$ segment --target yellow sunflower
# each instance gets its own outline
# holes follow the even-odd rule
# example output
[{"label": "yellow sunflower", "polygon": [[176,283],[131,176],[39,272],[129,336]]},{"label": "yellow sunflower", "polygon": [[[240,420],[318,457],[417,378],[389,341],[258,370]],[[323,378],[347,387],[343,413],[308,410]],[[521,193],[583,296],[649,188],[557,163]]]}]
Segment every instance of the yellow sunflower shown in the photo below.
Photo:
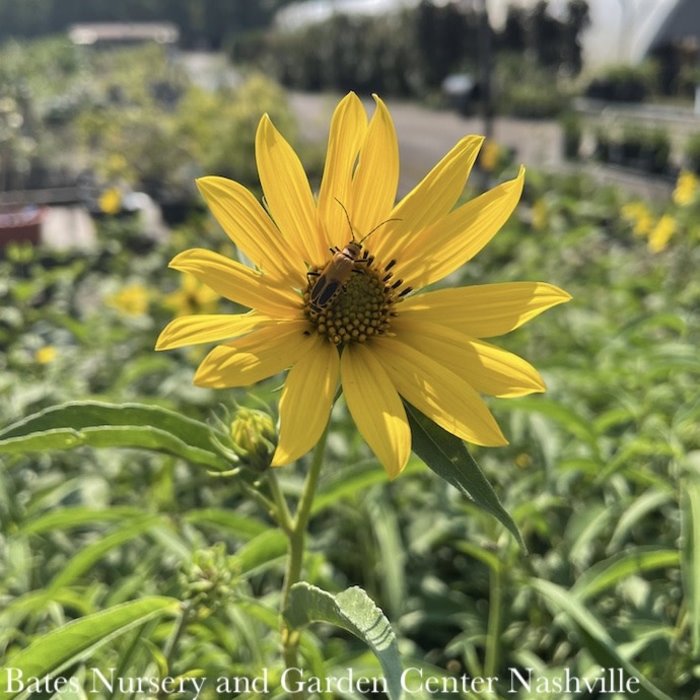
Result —
[{"label": "yellow sunflower", "polygon": [[193,276],[183,273],[179,289],[167,295],[163,301],[164,305],[172,310],[178,316],[200,312],[210,312],[216,309],[220,297],[216,292]]},{"label": "yellow sunflower", "polygon": [[[279,436],[272,466],[288,465],[311,449],[323,435],[339,385],[356,426],[392,478],[402,471],[411,451],[411,434],[403,402],[408,402],[447,431],[473,444],[493,446],[507,442],[480,394],[511,398],[545,390],[540,374],[526,361],[483,340],[511,331],[548,308],[567,301],[571,296],[551,284],[518,282],[419,292],[449,275],[478,253],[509,218],[521,195],[525,172],[455,209],[483,140],[477,136],[465,136],[404,199],[395,204],[399,172],[398,144],[392,120],[383,102],[375,96],[376,108],[369,122],[359,98],[351,92],[339,103],[332,118],[325,166],[318,195],[313,193],[298,157],[265,114],[256,134],[256,158],[266,209],[241,184],[219,177],[204,177],[197,184],[221,227],[255,267],[250,267],[208,250],[190,249],[174,257],[170,267],[190,273],[224,297],[250,309],[248,313],[225,315],[190,315],[174,319],[162,332],[155,347],[161,351],[197,343],[221,343],[201,362],[194,379],[197,385],[217,388],[246,386],[289,369],[279,403]],[[374,229],[345,278],[336,264],[351,241],[358,241]],[[344,281],[334,296],[319,300],[316,285],[337,279]]]}]

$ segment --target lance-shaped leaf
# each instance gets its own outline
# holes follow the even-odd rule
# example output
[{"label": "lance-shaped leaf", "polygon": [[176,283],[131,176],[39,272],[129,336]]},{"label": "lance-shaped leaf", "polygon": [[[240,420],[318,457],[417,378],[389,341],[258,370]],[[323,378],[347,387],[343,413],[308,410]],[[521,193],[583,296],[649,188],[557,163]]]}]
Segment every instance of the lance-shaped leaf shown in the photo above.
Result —
[{"label": "lance-shaped leaf", "polygon": [[634,697],[643,700],[671,700],[670,697],[640,673],[631,662],[627,660],[608,633],[604,624],[598,619],[568,591],[557,585],[542,579],[531,579],[530,584],[544,599],[554,613],[563,613],[574,625],[583,645],[601,667],[609,669],[619,669],[625,678],[625,683],[634,679]]},{"label": "lance-shaped leaf", "polygon": [[466,448],[462,440],[443,429],[408,403],[405,406],[412,434],[412,449],[432,471],[455,487],[478,506],[498,519],[515,537],[520,545],[525,549],[520,533],[514,521],[502,505],[492,486]]},{"label": "lance-shaped leaf", "polygon": [[221,435],[210,426],[161,407],[131,403],[116,405],[93,401],[71,402],[48,408],[16,422],[0,431],[0,452],[17,453],[52,450],[66,450],[85,445],[96,447],[122,447],[147,449],[175,455],[188,461],[221,470],[231,467],[231,463],[216,451],[215,442]]},{"label": "lance-shaped leaf", "polygon": [[693,658],[700,658],[700,507],[700,475],[691,475],[684,483],[682,502],[682,551],[681,566],[685,591],[688,601],[689,617]]},{"label": "lance-shaped leaf", "polygon": [[[115,637],[160,615],[177,613],[180,602],[172,598],[154,596],[126,603],[80,618],[38,638],[27,647],[7,659],[5,668],[0,668],[0,678],[41,678],[53,676]],[[0,700],[13,700],[23,695],[22,690],[15,690],[21,686],[17,683],[8,687],[0,685]]]},{"label": "lance-shaped leaf", "polygon": [[383,670],[389,700],[399,700],[402,694],[401,663],[395,636],[390,624],[382,612],[360,587],[352,587],[335,596],[303,581],[292,586],[284,616],[290,626],[296,629],[314,621],[330,623],[348,631],[367,644],[377,658]]}]

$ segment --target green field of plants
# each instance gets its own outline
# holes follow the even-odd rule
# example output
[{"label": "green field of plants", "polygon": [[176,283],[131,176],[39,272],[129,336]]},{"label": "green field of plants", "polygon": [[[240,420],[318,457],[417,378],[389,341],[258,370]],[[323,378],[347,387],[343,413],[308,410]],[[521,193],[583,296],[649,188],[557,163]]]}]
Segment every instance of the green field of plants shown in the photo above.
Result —
[{"label": "green field of plants", "polygon": [[[522,543],[495,517],[412,456],[404,473],[391,482],[358,433],[341,397],[333,411],[323,466],[310,516],[302,579],[310,585],[293,588],[282,633],[298,635],[296,660],[310,679],[387,678],[391,697],[441,697],[552,699],[595,697],[694,700],[700,698],[700,361],[700,187],[692,175],[683,175],[671,201],[643,202],[582,177],[528,173],[520,207],[488,247],[448,279],[450,286],[528,280],[555,283],[574,298],[498,341],[536,366],[548,384],[546,394],[488,402],[510,444],[500,448],[468,447],[522,536]],[[260,469],[274,435],[280,376],[246,389],[214,390],[194,387],[191,379],[208,346],[155,353],[155,339],[174,315],[240,312],[196,281],[167,267],[172,257],[189,247],[207,248],[237,259],[238,253],[199,203],[163,242],[154,239],[137,215],[104,215],[98,220],[96,249],[61,251],[11,244],[0,255],[0,697],[86,698],[383,697],[380,687],[286,687],[280,640],[280,612],[288,536],[271,515],[298,504],[313,457],[275,471],[274,483]],[[59,125],[70,133],[87,166],[93,161],[103,185],[142,185],[165,172],[179,189],[192,161],[197,171],[236,177],[255,188],[253,138],[256,122],[271,100],[293,129],[282,91],[256,77],[234,93],[194,101],[207,116],[189,119],[194,106],[149,122],[163,132],[146,139],[148,172],[139,170],[138,144],[127,138],[144,118],[135,108],[125,126],[102,93],[78,99]],[[226,132],[217,117],[216,100],[236,105],[236,131]],[[312,182],[317,185],[320,154],[308,151]],[[118,98],[156,110],[150,95]],[[515,176],[514,166],[488,174],[495,183]],[[37,85],[37,115],[50,103]],[[478,195],[476,175],[463,199]],[[167,152],[170,137],[183,147]]]}]

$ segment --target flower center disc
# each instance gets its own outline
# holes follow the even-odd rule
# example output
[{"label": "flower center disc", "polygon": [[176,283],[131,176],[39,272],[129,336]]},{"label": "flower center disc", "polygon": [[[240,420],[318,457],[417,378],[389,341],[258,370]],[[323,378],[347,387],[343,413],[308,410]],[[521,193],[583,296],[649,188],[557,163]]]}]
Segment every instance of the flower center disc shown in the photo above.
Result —
[{"label": "flower center disc", "polygon": [[364,264],[357,265],[344,286],[328,305],[320,309],[313,309],[309,302],[310,293],[319,278],[311,277],[308,289],[304,296],[306,315],[315,326],[318,333],[325,336],[336,345],[358,342],[363,343],[371,336],[383,334],[389,327],[394,305],[397,300],[394,289],[386,284],[380,276],[378,271]]}]

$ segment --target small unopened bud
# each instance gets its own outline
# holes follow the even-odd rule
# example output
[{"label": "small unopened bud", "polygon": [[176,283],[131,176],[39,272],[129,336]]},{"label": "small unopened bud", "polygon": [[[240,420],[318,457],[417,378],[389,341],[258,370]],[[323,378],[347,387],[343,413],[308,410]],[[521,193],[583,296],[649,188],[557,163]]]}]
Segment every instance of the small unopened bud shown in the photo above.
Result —
[{"label": "small unopened bud", "polygon": [[271,458],[275,448],[276,434],[272,419],[268,414],[258,410],[245,408],[239,408],[231,425],[231,435],[234,445],[234,449],[244,462],[256,469],[266,469],[270,464]]}]

